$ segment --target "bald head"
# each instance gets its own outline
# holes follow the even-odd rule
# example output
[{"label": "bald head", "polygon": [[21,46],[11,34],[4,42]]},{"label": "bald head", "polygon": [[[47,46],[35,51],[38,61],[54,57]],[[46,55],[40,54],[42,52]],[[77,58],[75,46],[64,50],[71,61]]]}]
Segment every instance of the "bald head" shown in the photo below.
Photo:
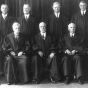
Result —
[{"label": "bald head", "polygon": [[76,27],[77,26],[73,23],[70,23],[68,26],[68,31],[71,33],[75,33]]},{"label": "bald head", "polygon": [[42,31],[42,33],[46,32],[46,24],[44,22],[40,22],[42,23],[39,23],[39,29],[41,33]]}]

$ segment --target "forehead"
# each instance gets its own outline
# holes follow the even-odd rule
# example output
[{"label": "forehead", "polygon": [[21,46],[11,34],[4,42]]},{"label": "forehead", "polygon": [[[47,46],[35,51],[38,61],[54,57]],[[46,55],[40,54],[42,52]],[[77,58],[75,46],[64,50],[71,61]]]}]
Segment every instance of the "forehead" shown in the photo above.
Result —
[{"label": "forehead", "polygon": [[8,8],[8,6],[6,5],[2,5],[1,8]]},{"label": "forehead", "polygon": [[54,6],[52,7],[60,7],[60,3],[56,3],[52,5]]},{"label": "forehead", "polygon": [[23,8],[30,8],[29,5],[24,5]]},{"label": "forehead", "polygon": [[46,24],[44,23],[40,23],[39,26],[46,26]]},{"label": "forehead", "polygon": [[19,28],[21,26],[18,24],[13,24],[13,28]]},{"label": "forehead", "polygon": [[86,5],[86,3],[84,2],[80,2],[79,6],[80,5]]},{"label": "forehead", "polygon": [[68,28],[69,26],[69,28],[74,27],[76,27],[75,24],[69,24]]}]

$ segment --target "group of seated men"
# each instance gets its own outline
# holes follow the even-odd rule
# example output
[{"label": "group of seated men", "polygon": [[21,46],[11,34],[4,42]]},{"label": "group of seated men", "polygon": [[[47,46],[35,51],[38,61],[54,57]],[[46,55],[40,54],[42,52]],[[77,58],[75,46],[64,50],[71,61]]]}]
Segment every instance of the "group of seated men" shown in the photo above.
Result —
[{"label": "group of seated men", "polygon": [[[14,83],[16,84],[17,82],[26,83],[31,79],[30,76],[32,76],[32,80],[34,80],[37,84],[41,82],[42,80],[43,75],[45,66],[47,66],[48,70],[48,77],[52,83],[56,83],[62,79],[60,69],[62,69],[63,77],[65,78],[65,82],[66,84],[70,83],[71,79],[71,77],[73,74],[81,85],[83,83],[82,76],[83,78],[82,60],[81,56],[83,51],[83,45],[82,47],[83,42],[83,38],[75,34],[76,26],[73,22],[68,25],[68,29],[69,33],[60,38],[61,39],[57,42],[56,42],[54,37],[51,36],[46,33],[46,25],[44,22],[40,22],[39,24],[39,28],[40,32],[37,34],[36,34],[34,38],[30,40],[28,37],[20,32],[20,25],[18,22],[14,22],[12,26],[13,32],[4,37],[4,41],[2,45],[2,48],[4,52],[5,61],[4,66],[4,73],[8,84],[12,84]],[[30,67],[31,69],[31,70],[29,69]],[[72,71],[73,69],[73,73]],[[32,71],[32,75],[31,73]]]},{"label": "group of seated men", "polygon": [[[48,77],[52,83],[56,83],[64,79],[64,84],[68,84],[72,81],[72,77],[73,77],[78,80],[79,84],[83,84],[83,79],[84,73],[82,63],[83,57],[87,43],[88,39],[87,37],[88,33],[87,28],[88,30],[88,14],[86,10],[87,6],[87,4],[83,1],[79,2],[80,12],[74,15],[71,20],[69,25],[68,23],[69,23],[66,16],[60,12],[61,6],[59,2],[54,2],[52,7],[54,12],[42,22],[39,23],[39,32],[37,34],[36,29],[37,29],[36,25],[38,22],[35,21],[34,17],[32,17],[30,13],[31,9],[30,5],[28,4],[24,4],[23,7],[23,14],[22,16],[17,18],[14,23],[14,18],[8,15],[8,11],[9,9],[7,5],[6,4],[2,4],[1,6],[1,10],[2,14],[0,16],[0,50],[0,54],[3,58],[0,58],[0,73],[1,75],[1,71],[3,72],[6,78],[8,85],[15,83],[16,84],[19,82],[24,83],[28,83],[28,82],[33,80],[36,84],[40,83],[43,79],[43,78],[48,76]],[[5,70],[1,70],[3,67],[4,69]],[[4,62],[4,65],[1,64]]]}]

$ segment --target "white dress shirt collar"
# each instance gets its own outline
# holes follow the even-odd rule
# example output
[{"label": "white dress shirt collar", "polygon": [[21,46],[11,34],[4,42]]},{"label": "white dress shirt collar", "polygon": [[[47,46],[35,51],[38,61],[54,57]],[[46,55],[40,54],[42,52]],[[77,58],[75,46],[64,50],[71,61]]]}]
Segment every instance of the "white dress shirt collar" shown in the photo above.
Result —
[{"label": "white dress shirt collar", "polygon": [[70,37],[74,37],[75,33],[70,33]]},{"label": "white dress shirt collar", "polygon": [[40,33],[43,37],[44,40],[46,37],[46,32],[44,33],[40,32]]},{"label": "white dress shirt collar", "polygon": [[86,11],[85,9],[85,11],[81,11],[81,15],[85,15]]},{"label": "white dress shirt collar", "polygon": [[60,14],[60,12],[58,13],[54,13],[57,18],[59,18]]},{"label": "white dress shirt collar", "polygon": [[8,14],[3,14],[2,12],[2,16],[5,21],[5,17],[6,18]]},{"label": "white dress shirt collar", "polygon": [[28,19],[30,15],[31,14],[24,14],[25,19]]}]

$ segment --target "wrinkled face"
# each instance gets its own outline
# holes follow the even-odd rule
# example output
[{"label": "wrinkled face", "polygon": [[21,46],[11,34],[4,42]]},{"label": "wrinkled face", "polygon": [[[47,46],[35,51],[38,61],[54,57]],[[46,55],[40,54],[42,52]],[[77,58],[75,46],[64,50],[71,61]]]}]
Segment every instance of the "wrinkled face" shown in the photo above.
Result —
[{"label": "wrinkled face", "polygon": [[46,24],[44,23],[40,23],[39,26],[40,32],[45,33],[46,31]]},{"label": "wrinkled face", "polygon": [[28,5],[24,5],[23,10],[24,15],[25,14],[29,14],[30,10],[30,7]]},{"label": "wrinkled face", "polygon": [[13,27],[13,31],[15,35],[19,35],[20,30],[20,26],[18,25],[14,25]]},{"label": "wrinkled face", "polygon": [[8,12],[8,6],[7,5],[3,5],[2,7],[1,5],[1,10],[3,14],[7,14]]},{"label": "wrinkled face", "polygon": [[54,4],[53,7],[53,9],[55,13],[59,13],[60,12],[60,8],[61,8],[60,4]]},{"label": "wrinkled face", "polygon": [[75,33],[76,27],[74,24],[70,24],[68,27],[69,32],[71,33]]},{"label": "wrinkled face", "polygon": [[85,11],[87,7],[87,4],[85,3],[81,3],[80,2],[79,7],[81,11]]}]

